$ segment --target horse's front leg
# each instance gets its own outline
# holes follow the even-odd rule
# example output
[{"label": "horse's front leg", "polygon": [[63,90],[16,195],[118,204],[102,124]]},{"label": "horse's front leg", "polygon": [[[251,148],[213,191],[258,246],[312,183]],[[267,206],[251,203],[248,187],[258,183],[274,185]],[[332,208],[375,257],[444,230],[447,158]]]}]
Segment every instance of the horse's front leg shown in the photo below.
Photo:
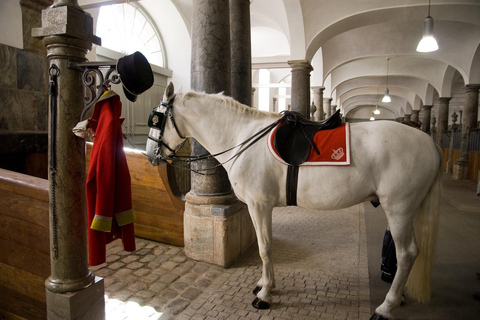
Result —
[{"label": "horse's front leg", "polygon": [[259,254],[262,260],[263,266],[261,279],[258,281],[257,286],[254,291],[256,298],[252,303],[253,306],[258,309],[268,309],[273,299],[270,293],[271,289],[275,288],[274,272],[272,258],[272,213],[273,207],[269,205],[254,203],[249,203],[248,206],[249,212],[256,232],[259,250]]}]

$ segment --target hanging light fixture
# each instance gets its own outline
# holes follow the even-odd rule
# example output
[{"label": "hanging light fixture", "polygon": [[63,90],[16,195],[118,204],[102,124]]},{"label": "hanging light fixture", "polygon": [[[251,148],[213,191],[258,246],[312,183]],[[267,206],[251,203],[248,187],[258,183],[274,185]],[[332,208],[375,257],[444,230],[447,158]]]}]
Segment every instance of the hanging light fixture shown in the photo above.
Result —
[{"label": "hanging light fixture", "polygon": [[391,99],[389,95],[388,82],[388,74],[389,58],[387,58],[387,68],[386,81],[386,85],[385,94],[382,100],[382,102],[387,103],[391,102]]},{"label": "hanging light fixture", "polygon": [[374,114],[373,116],[373,112],[369,120],[372,121],[376,120],[375,119]]},{"label": "hanging light fixture", "polygon": [[416,51],[419,52],[432,52],[438,50],[438,46],[437,42],[433,36],[434,21],[432,17],[430,15],[430,0],[429,0],[428,11],[428,15],[425,19],[424,21],[423,36],[417,47]]},{"label": "hanging light fixture", "polygon": [[376,107],[373,113],[376,115],[379,115],[380,114],[380,110],[378,109],[378,105],[376,105]]}]

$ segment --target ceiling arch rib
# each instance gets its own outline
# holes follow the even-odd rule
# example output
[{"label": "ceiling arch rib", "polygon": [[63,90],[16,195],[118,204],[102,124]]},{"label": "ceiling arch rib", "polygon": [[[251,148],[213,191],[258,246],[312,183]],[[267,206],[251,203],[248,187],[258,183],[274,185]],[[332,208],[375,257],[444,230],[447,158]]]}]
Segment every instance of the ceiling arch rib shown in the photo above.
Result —
[{"label": "ceiling arch rib", "polygon": [[[353,97],[358,96],[363,96],[367,95],[376,101],[372,102],[376,104],[380,104],[383,96],[383,87],[361,87],[347,92],[339,96],[340,98],[339,100],[341,105],[343,105],[345,101]],[[413,106],[415,103],[415,98],[418,97],[416,93],[412,91],[405,88],[397,87],[391,87],[390,92],[390,96],[396,96],[401,97],[409,102]]]},{"label": "ceiling arch rib", "polygon": [[[383,93],[385,88],[386,82],[386,76],[361,76],[359,77],[353,78],[343,82],[336,87],[337,94],[341,96],[347,92],[356,88],[365,87],[374,87],[379,89],[378,93]],[[389,76],[389,86],[396,87],[404,88],[413,92],[418,96],[424,101],[425,97],[425,93],[428,85],[427,81],[421,79],[410,77],[400,76]],[[380,92],[380,88],[382,89]]]},{"label": "ceiling arch rib", "polygon": [[[389,85],[390,83],[390,78],[395,76],[399,77],[404,76],[422,79],[430,83],[439,93],[442,87],[444,71],[447,69],[448,65],[431,59],[407,57],[399,57],[391,58],[389,64]],[[340,84],[350,79],[366,76],[386,76],[386,58],[368,58],[366,59],[361,59],[349,62],[340,66],[332,71],[331,89],[334,90]]]}]

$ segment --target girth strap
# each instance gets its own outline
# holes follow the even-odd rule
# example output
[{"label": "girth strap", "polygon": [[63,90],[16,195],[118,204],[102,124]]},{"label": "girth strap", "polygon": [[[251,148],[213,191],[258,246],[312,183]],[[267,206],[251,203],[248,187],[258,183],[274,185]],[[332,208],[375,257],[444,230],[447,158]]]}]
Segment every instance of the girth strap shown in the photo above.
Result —
[{"label": "girth strap", "polygon": [[286,190],[286,198],[287,206],[296,206],[297,204],[297,194],[298,178],[299,166],[297,165],[289,165],[287,169]]}]

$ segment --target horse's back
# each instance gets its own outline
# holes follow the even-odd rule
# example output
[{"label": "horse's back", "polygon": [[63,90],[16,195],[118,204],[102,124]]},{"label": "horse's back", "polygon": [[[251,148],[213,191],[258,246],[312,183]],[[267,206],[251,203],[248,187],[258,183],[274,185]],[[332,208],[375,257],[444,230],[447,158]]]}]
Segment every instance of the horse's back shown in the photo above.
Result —
[{"label": "horse's back", "polygon": [[390,121],[374,121],[376,122],[350,123],[351,165],[345,166],[306,167],[300,169],[299,178],[299,206],[314,207],[328,209],[336,209],[376,198],[382,200],[414,196],[420,188],[428,190],[435,178],[440,162],[438,149],[430,136],[419,130],[405,125]]}]

